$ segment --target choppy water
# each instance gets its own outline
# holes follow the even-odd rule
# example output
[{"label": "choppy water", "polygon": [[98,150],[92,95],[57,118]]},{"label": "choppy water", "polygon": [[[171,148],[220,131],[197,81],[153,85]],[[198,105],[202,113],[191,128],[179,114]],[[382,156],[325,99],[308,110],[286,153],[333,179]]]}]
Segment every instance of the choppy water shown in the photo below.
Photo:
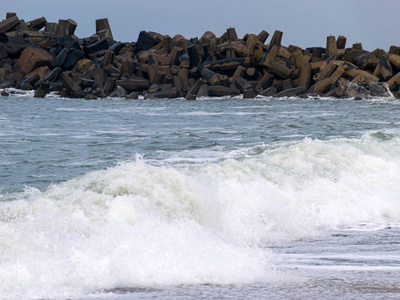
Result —
[{"label": "choppy water", "polygon": [[91,101],[17,96],[0,99],[0,299],[165,299],[249,299],[260,298],[283,299],[398,299],[400,293],[400,102],[380,99],[365,101],[343,100],[269,99],[244,100],[208,99],[198,101],[168,100],[128,101],[119,99]]}]

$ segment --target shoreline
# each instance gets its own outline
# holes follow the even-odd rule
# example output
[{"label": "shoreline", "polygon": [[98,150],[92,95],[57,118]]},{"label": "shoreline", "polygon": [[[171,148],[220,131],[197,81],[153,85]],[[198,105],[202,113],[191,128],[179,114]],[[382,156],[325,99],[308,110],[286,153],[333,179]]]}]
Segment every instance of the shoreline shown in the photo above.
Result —
[{"label": "shoreline", "polygon": [[363,50],[360,42],[346,49],[346,37],[327,36],[326,47],[314,47],[303,49],[294,45],[285,46],[281,44],[283,32],[276,30],[268,42],[269,33],[264,30],[258,34],[248,34],[239,39],[234,28],[230,28],[219,38],[209,30],[200,38],[187,39],[179,34],[172,37],[153,32],[141,31],[136,42],[115,42],[107,19],[96,19],[96,33],[88,38],[79,38],[74,35],[77,23],[70,19],[49,23],[44,16],[27,22],[18,18],[16,13],[7,13],[6,18],[0,22],[0,87],[2,96],[8,96],[7,88],[15,88],[23,90],[34,90],[34,97],[43,98],[51,92],[65,98],[84,98],[88,100],[110,97],[134,99],[151,99],[182,98],[193,100],[203,97],[232,97],[242,95],[243,99],[252,99],[258,96],[277,97],[327,97],[363,99],[373,97],[399,97],[400,77],[400,47],[392,46],[387,52],[379,48],[371,52]]}]

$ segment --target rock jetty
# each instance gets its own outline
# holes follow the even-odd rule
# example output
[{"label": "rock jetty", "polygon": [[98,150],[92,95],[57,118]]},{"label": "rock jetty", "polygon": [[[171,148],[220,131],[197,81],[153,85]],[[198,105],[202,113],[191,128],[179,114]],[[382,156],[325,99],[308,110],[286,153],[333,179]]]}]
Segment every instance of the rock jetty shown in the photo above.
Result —
[{"label": "rock jetty", "polygon": [[387,52],[379,48],[371,52],[364,50],[359,42],[346,49],[346,37],[327,36],[326,47],[314,47],[303,49],[293,45],[285,46],[281,45],[283,32],[276,30],[268,43],[269,33],[264,30],[258,34],[247,34],[242,38],[238,38],[235,28],[230,28],[219,38],[209,30],[199,38],[187,39],[179,34],[172,37],[158,33],[141,31],[136,42],[119,42],[115,41],[107,18],[95,20],[96,33],[87,38],[79,38],[74,35],[78,23],[71,19],[61,19],[56,23],[49,22],[43,17],[26,22],[13,13],[7,13],[6,18],[0,22],[0,88],[7,97],[7,88],[12,87],[25,90],[35,90],[35,97],[42,97],[51,92],[58,94],[62,97],[93,99],[108,97],[120,97],[137,100],[140,95],[147,99],[183,97],[188,100],[194,100],[200,97],[214,97],[243,95],[244,99],[259,96],[284,97],[297,96],[302,97],[315,96],[359,99],[380,96],[393,96],[399,99],[400,75],[400,47],[392,46]]}]

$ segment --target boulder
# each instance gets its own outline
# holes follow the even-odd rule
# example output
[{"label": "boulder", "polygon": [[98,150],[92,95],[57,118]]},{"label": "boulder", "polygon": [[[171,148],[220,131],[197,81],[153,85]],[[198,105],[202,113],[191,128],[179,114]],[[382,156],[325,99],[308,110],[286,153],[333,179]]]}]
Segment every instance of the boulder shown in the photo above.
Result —
[{"label": "boulder", "polygon": [[47,53],[48,52],[42,49],[29,47],[24,49],[17,63],[23,73],[27,74],[31,72],[35,69],[39,67],[49,65],[52,61],[53,59],[51,55]]}]

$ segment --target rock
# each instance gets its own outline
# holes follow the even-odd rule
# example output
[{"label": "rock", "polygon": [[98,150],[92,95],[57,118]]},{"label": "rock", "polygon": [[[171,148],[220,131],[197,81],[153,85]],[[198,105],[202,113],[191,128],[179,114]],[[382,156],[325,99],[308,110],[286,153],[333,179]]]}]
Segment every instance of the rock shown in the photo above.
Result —
[{"label": "rock", "polygon": [[45,50],[37,48],[33,48],[29,47],[24,49],[17,63],[21,70],[23,72],[26,74],[30,73],[30,72],[39,67],[48,65],[52,62],[53,58]]}]

